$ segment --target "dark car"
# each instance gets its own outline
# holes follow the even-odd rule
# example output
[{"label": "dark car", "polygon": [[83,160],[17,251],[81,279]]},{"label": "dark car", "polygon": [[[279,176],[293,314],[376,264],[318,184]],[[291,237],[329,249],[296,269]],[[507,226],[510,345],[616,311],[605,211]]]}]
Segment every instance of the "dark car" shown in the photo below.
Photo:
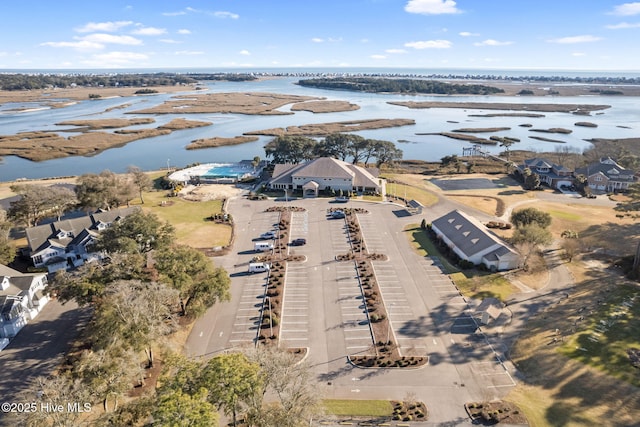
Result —
[{"label": "dark car", "polygon": [[291,243],[292,246],[301,246],[306,244],[306,239],[302,238],[299,238],[292,240]]}]

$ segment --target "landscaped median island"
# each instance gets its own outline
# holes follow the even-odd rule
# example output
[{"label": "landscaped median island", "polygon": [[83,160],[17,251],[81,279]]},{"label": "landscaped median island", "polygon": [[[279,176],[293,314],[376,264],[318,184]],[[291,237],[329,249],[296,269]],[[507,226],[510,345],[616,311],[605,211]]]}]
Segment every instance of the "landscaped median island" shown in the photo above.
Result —
[{"label": "landscaped median island", "polygon": [[[257,338],[260,344],[279,346],[280,333],[280,319],[282,315],[286,272],[288,262],[299,262],[304,260],[303,256],[287,255],[287,244],[289,237],[292,211],[304,211],[304,208],[294,206],[266,208],[268,212],[280,212],[276,242],[271,255],[259,256],[253,260],[271,263],[271,268],[269,272],[263,302],[260,308],[260,325]],[[291,349],[295,351],[302,351],[302,349]]]},{"label": "landscaped median island", "polygon": [[375,354],[367,355],[348,356],[349,361],[357,367],[366,368],[384,368],[388,367],[403,368],[416,368],[426,365],[429,357],[423,356],[403,356],[398,345],[395,341],[395,337],[375,274],[372,261],[376,260],[383,261],[387,260],[386,254],[370,253],[366,248],[357,216],[359,214],[368,214],[367,210],[360,208],[329,208],[328,213],[333,214],[337,211],[343,212],[347,227],[351,251],[346,254],[338,254],[335,260],[354,262],[358,277],[361,292],[370,326],[373,339]]},{"label": "landscaped median island", "polygon": [[[411,396],[407,396],[404,400],[400,401],[394,400],[350,400],[326,399],[321,402],[326,416],[333,416],[332,422],[338,422],[344,425],[348,425],[355,422],[360,426],[370,425],[371,426],[392,425],[390,424],[384,424],[392,421],[400,421],[404,422],[415,421],[426,421],[428,417],[428,410],[424,403],[415,401]],[[325,421],[321,419],[321,424]]]}]

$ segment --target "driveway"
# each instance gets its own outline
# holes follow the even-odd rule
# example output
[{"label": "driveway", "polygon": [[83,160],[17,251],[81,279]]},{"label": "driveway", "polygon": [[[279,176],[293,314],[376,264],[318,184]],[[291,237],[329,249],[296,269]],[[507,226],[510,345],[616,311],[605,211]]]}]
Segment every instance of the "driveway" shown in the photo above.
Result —
[{"label": "driveway", "polygon": [[[50,375],[60,364],[64,356],[77,336],[82,326],[89,318],[90,310],[86,308],[79,308],[73,301],[63,305],[56,300],[52,300],[47,304],[36,318],[26,325],[4,350],[0,351],[0,395],[6,401],[10,401],[21,392],[27,389],[30,383],[38,377]],[[3,416],[0,412],[0,425],[4,425]]]}]

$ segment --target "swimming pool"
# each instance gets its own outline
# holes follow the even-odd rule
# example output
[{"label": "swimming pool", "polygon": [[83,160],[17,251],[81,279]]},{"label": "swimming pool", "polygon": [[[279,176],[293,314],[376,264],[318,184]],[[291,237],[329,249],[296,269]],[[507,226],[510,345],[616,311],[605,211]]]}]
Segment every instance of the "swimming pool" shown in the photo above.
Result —
[{"label": "swimming pool", "polygon": [[238,163],[230,163],[226,164],[212,164],[210,169],[201,175],[201,178],[210,179],[231,178],[240,179],[246,176],[251,175],[255,172],[255,169],[250,165]]}]

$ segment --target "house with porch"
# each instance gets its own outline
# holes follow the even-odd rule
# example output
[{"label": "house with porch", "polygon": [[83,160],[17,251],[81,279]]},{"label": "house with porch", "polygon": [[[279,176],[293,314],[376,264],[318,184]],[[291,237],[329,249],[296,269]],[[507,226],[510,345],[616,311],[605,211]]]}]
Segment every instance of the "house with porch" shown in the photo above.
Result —
[{"label": "house with porch", "polygon": [[489,269],[495,271],[511,270],[520,266],[521,259],[518,253],[492,233],[478,220],[459,210],[454,210],[432,221],[431,227],[436,236],[444,242],[459,257],[476,265],[483,264]]},{"label": "house with porch", "polygon": [[49,300],[44,291],[47,285],[47,276],[43,273],[22,273],[0,264],[0,338],[5,344],[19,332],[28,322],[36,317]]},{"label": "house with porch", "polygon": [[99,211],[81,217],[63,220],[28,228],[25,230],[31,259],[36,268],[46,268],[49,273],[81,266],[86,262],[100,259],[101,255],[92,250],[92,245],[101,231],[109,227],[115,222],[137,211],[137,207],[114,209],[107,211]]},{"label": "house with porch", "polygon": [[569,186],[573,184],[573,172],[571,169],[553,163],[544,158],[532,158],[530,159],[525,159],[523,164],[517,166],[519,172],[523,175],[526,168],[532,172],[538,175],[541,183],[547,184],[550,188],[557,189],[564,185]]},{"label": "house with porch", "polygon": [[322,157],[300,164],[276,164],[271,179],[268,183],[268,188],[272,189],[293,190],[301,190],[304,197],[318,197],[319,191],[330,190],[348,192],[354,191],[363,193],[368,192],[384,194],[384,180],[378,178],[379,172],[378,168],[365,168],[333,158]]},{"label": "house with porch", "polygon": [[584,167],[575,170],[575,175],[584,175],[587,179],[587,184],[593,191],[600,192],[607,192],[626,191],[637,179],[635,176],[634,171],[626,169],[618,164],[617,162],[609,157],[602,158],[597,162],[592,163]]}]

